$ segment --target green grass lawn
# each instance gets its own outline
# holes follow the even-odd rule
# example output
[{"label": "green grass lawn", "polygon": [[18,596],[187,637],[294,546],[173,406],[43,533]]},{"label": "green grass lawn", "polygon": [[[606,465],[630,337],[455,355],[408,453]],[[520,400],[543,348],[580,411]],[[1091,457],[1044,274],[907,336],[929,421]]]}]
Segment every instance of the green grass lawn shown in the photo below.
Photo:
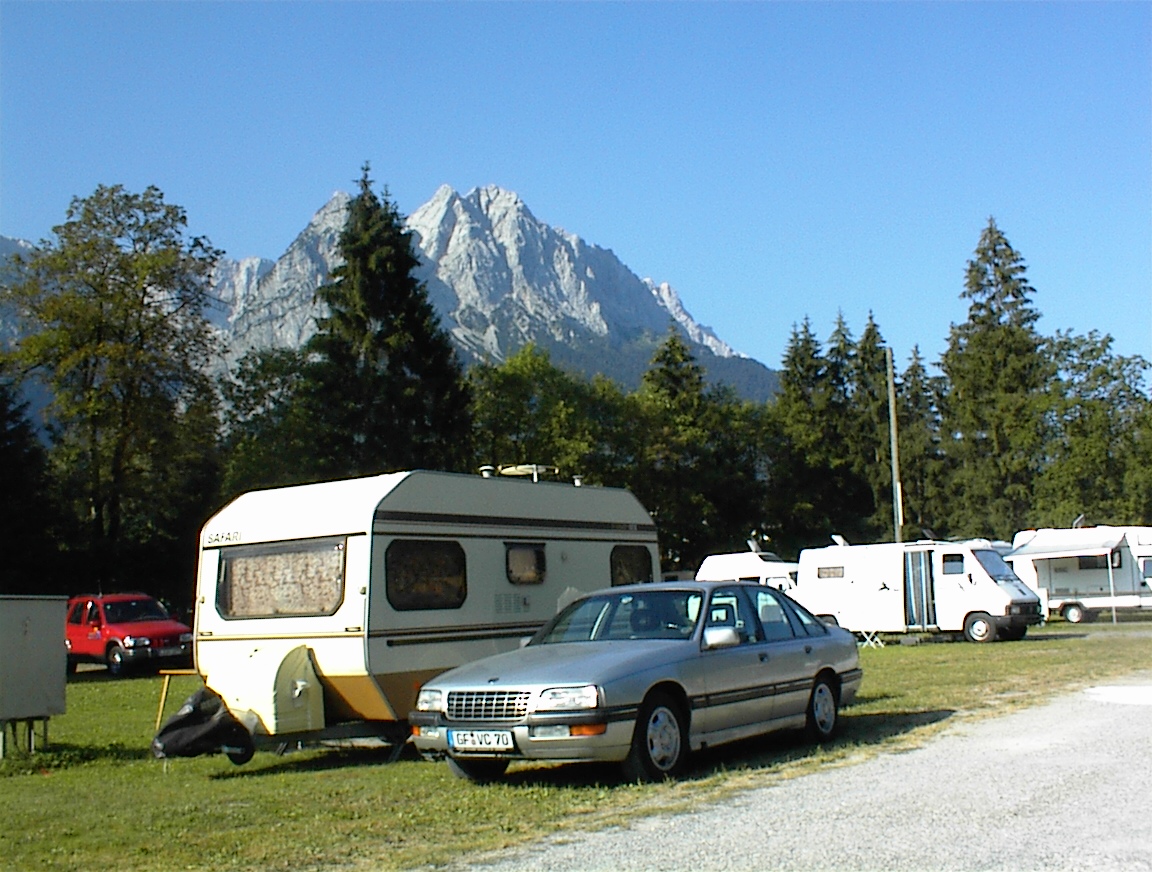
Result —
[{"label": "green grass lawn", "polygon": [[[1152,667],[1152,623],[1107,623],[1086,625],[1050,624],[1017,643],[979,645],[959,643],[891,644],[861,652],[865,681],[856,705],[844,711],[839,739],[824,748],[809,746],[793,733],[752,740],[694,756],[685,779],[673,784],[641,785],[622,783],[614,766],[513,766],[504,783],[479,787],[452,777],[445,766],[407,758],[390,764],[388,749],[300,751],[283,756],[260,752],[245,766],[235,767],[224,756],[156,761],[149,752],[162,680],[153,676],[109,681],[101,670],[80,673],[67,686],[67,714],[51,719],[49,748],[32,755],[12,751],[0,765],[0,869],[23,870],[363,870],[403,868],[447,862],[560,831],[605,826],[663,810],[686,810],[746,789],[919,743],[959,719],[997,714],[1066,691]],[[174,679],[166,713],[170,715],[198,685],[194,677]]]}]

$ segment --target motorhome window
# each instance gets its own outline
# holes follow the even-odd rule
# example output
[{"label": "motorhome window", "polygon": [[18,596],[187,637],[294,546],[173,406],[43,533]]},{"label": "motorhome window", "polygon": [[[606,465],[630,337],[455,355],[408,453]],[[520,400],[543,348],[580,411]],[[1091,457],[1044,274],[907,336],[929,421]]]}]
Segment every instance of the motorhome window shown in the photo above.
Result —
[{"label": "motorhome window", "polygon": [[[1108,569],[1108,555],[1087,555],[1078,557],[1078,569],[1083,570]],[[1120,550],[1111,552],[1111,565],[1114,570],[1122,567],[1122,555]]]},{"label": "motorhome window", "polygon": [[961,554],[945,554],[942,556],[943,566],[942,571],[944,575],[955,574],[964,574],[964,556]]},{"label": "motorhome window", "polygon": [[976,549],[971,551],[986,573],[998,583],[1003,582],[1010,583],[1021,581],[1012,568],[997,551],[989,549]]},{"label": "motorhome window", "polygon": [[385,553],[386,590],[389,603],[398,611],[411,610],[456,609],[462,607],[467,595],[466,564],[464,550],[458,542],[443,540],[420,540],[398,539],[390,543]]},{"label": "motorhome window", "polygon": [[530,544],[506,543],[506,574],[509,582],[516,585],[529,585],[542,584],[545,579],[546,566],[545,557],[545,546],[541,544]]},{"label": "motorhome window", "polygon": [[217,609],[223,618],[262,618],[282,616],[320,616],[334,614],[343,600],[344,588],[346,540],[343,536],[221,548],[221,579],[217,592]]},{"label": "motorhome window", "polygon": [[647,548],[643,546],[625,545],[616,545],[612,550],[610,557],[611,586],[650,582],[654,580],[651,555]]},{"label": "motorhome window", "polygon": [[826,566],[817,568],[817,578],[844,578],[844,566]]}]

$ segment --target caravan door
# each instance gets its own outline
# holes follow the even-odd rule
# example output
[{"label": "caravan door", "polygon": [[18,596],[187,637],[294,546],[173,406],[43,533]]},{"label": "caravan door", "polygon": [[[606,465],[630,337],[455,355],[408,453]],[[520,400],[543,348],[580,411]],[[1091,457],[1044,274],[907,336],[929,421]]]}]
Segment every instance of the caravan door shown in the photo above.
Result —
[{"label": "caravan door", "polygon": [[904,592],[905,622],[908,630],[927,630],[937,627],[935,587],[933,568],[933,552],[929,550],[907,550],[904,556]]}]

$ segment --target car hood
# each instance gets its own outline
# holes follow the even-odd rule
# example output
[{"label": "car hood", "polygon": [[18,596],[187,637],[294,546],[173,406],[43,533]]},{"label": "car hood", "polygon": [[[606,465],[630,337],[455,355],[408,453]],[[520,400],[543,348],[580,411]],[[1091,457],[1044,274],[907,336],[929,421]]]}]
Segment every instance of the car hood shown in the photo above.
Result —
[{"label": "car hood", "polygon": [[699,655],[699,644],[691,640],[628,640],[593,642],[570,642],[528,646],[514,651],[492,656],[451,670],[428,682],[429,687],[447,688],[460,686],[483,687],[583,684],[606,684],[623,677]]},{"label": "car hood", "polygon": [[138,636],[148,637],[153,636],[178,636],[182,634],[191,632],[190,628],[183,624],[170,620],[151,620],[130,622],[108,625],[109,629],[119,635]]}]

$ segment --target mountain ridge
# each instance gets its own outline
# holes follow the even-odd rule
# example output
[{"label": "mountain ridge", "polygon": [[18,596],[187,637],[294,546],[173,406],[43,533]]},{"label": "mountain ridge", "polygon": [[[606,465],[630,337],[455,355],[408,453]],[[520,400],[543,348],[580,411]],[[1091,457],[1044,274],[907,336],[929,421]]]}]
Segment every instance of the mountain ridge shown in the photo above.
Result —
[{"label": "mountain ridge", "polygon": [[[673,324],[681,332],[711,382],[728,384],[744,399],[764,401],[776,391],[777,375],[761,363],[735,351],[711,329],[694,321],[671,284],[638,277],[609,249],[587,243],[577,235],[539,221],[516,193],[493,185],[475,188],[462,195],[446,184],[406,219],[420,263],[416,275],[425,285],[431,303],[466,366],[478,362],[498,364],[530,342],[547,351],[556,365],[589,378],[600,373],[633,390]],[[216,302],[208,314],[225,348],[217,371],[230,371],[247,351],[258,348],[299,348],[315,331],[315,320],[326,312],[314,293],[341,261],[337,247],[351,195],[338,190],[315,214],[279,258],[220,259],[211,282]],[[28,244],[13,240],[0,250]]]}]

